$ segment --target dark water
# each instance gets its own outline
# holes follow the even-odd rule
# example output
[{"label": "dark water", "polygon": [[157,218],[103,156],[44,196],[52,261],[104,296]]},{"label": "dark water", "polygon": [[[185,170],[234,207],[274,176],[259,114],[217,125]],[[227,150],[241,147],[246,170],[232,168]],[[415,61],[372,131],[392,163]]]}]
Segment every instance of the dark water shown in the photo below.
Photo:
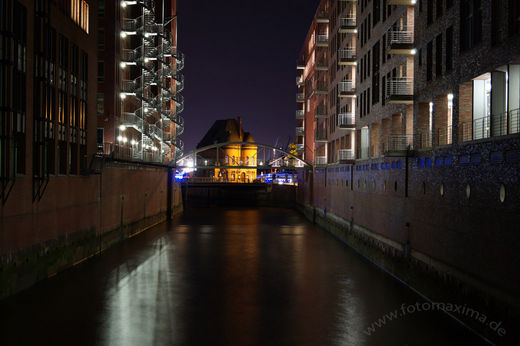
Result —
[{"label": "dark water", "polygon": [[481,345],[481,341],[444,315],[430,312],[414,312],[395,318],[368,335],[367,328],[384,315],[423,301],[408,289],[366,261],[327,233],[313,226],[294,211],[281,209],[230,209],[201,208],[189,210],[178,222],[171,225],[163,224],[93,259],[0,303],[0,345],[34,344],[39,345]]}]

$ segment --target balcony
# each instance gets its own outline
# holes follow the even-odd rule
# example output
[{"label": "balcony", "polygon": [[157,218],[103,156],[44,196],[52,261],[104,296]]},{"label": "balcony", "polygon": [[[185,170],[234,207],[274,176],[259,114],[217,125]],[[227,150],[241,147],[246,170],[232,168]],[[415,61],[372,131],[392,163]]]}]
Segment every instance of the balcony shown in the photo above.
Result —
[{"label": "balcony", "polygon": [[345,17],[341,17],[339,23],[339,32],[342,33],[350,33],[354,34],[357,33],[356,24],[356,17],[354,16],[347,16]]},{"label": "balcony", "polygon": [[303,110],[296,110],[296,119],[304,119],[305,113],[306,112],[302,109]]},{"label": "balcony", "polygon": [[316,156],[315,159],[315,166],[326,166],[327,162],[327,160],[326,156]]},{"label": "balcony", "polygon": [[328,118],[328,111],[326,106],[324,105],[318,105],[315,109],[315,118]]},{"label": "balcony", "polygon": [[316,70],[321,71],[328,71],[328,60],[324,57],[319,57],[316,62]]},{"label": "balcony", "polygon": [[299,102],[305,102],[305,97],[304,93],[297,93],[296,96],[296,101]]},{"label": "balcony", "polygon": [[492,136],[499,136],[520,133],[520,109],[515,109],[501,114],[488,116],[476,119],[469,122],[464,122],[459,125],[460,136],[460,141],[468,141],[488,138]]},{"label": "balcony", "polygon": [[326,82],[324,81],[318,81],[316,85],[316,94],[320,94],[323,95],[328,94],[328,86]]},{"label": "balcony", "polygon": [[388,54],[393,54],[416,55],[416,50],[414,47],[414,26],[406,26],[401,29],[393,30],[389,29],[386,34],[386,42],[387,50]]},{"label": "balcony", "polygon": [[353,81],[349,80],[345,80],[338,83],[338,93],[339,97],[353,97],[355,94],[355,90],[354,86]]},{"label": "balcony", "polygon": [[443,126],[445,127],[440,127],[436,129],[435,134],[435,145],[438,146],[443,146],[452,144],[452,126]]},{"label": "balcony", "polygon": [[328,35],[324,34],[317,34],[316,37],[316,42],[315,40],[316,46],[321,47],[328,47],[329,40],[328,39]]},{"label": "balcony", "polygon": [[296,136],[304,136],[304,127],[296,127]]},{"label": "balcony", "polygon": [[296,144],[296,151],[299,152],[303,152],[304,150],[305,145],[303,143],[300,143]]},{"label": "balcony", "polygon": [[320,143],[326,143],[327,141],[327,135],[325,130],[324,129],[320,129],[315,131],[315,142]]},{"label": "balcony", "polygon": [[316,22],[319,23],[329,23],[329,19],[328,14],[326,11],[321,11],[317,13],[316,18]]},{"label": "balcony", "polygon": [[338,162],[341,163],[352,163],[355,161],[355,157],[354,150],[352,149],[340,149],[338,152]]},{"label": "balcony", "polygon": [[386,97],[388,103],[399,104],[413,104],[413,78],[407,77],[395,77],[387,80],[386,89]]},{"label": "balcony", "polygon": [[296,85],[298,86],[302,86],[304,83],[303,75],[299,76],[297,76],[296,79]]},{"label": "balcony", "polygon": [[383,152],[385,156],[405,156],[409,151],[413,149],[413,135],[408,135],[388,135],[383,138]]},{"label": "balcony", "polygon": [[339,114],[338,115],[338,127],[343,129],[348,128],[354,128],[355,126],[355,114],[353,113],[341,113]]},{"label": "balcony", "polygon": [[388,0],[388,5],[398,5],[413,6],[416,4],[417,0]]},{"label": "balcony", "polygon": [[348,48],[344,49],[340,49],[338,52],[338,61],[339,65],[356,65],[356,50],[352,48]]}]

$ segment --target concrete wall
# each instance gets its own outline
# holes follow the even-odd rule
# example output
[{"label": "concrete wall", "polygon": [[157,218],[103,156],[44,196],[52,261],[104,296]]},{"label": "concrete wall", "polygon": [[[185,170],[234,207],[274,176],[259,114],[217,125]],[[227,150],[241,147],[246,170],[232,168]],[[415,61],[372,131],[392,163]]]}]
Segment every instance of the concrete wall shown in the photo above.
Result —
[{"label": "concrete wall", "polygon": [[180,185],[173,185],[168,198],[168,168],[109,162],[103,162],[97,173],[86,176],[52,176],[42,198],[38,203],[32,201],[32,180],[26,176],[20,176],[15,183],[8,200],[0,209],[0,298],[27,287],[99,252],[118,242],[144,230],[157,223],[167,219],[168,202],[170,198],[172,216],[182,210],[182,201]]},{"label": "concrete wall", "polygon": [[[391,157],[362,161],[353,165],[338,165],[314,172],[314,184],[310,185],[303,175],[299,176],[298,201],[309,217],[337,235],[371,259],[432,299],[439,301],[459,301],[478,307],[481,311],[509,322],[510,330],[518,322],[520,281],[518,270],[520,263],[518,223],[520,225],[520,186],[519,182],[520,138],[509,135],[501,140],[475,142],[434,151],[419,152],[411,157]],[[506,192],[504,202],[499,198],[502,185]],[[314,196],[310,202],[308,196]]]}]

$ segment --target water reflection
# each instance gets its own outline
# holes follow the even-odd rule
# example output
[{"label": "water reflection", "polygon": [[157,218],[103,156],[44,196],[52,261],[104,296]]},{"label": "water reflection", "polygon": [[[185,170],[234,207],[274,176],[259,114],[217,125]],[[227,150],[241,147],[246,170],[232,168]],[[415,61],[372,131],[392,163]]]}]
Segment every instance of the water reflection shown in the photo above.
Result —
[{"label": "water reflection", "polygon": [[170,225],[164,224],[104,253],[100,256],[18,295],[0,304],[0,344],[103,345],[419,345],[480,345],[480,341],[443,315],[417,314],[388,323],[369,336],[365,332],[369,324],[405,303],[413,303],[419,300],[417,296],[323,231],[312,226],[294,211],[279,209],[187,209],[180,222]]}]

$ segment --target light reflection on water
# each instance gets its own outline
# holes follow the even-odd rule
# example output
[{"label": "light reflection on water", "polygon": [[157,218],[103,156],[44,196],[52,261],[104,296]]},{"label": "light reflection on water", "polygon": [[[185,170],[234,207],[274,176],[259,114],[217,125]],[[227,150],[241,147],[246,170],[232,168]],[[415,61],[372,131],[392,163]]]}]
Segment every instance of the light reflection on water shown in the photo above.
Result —
[{"label": "light reflection on water", "polygon": [[[403,304],[418,302],[418,297],[325,232],[308,223],[295,211],[280,209],[213,208],[209,209],[189,209],[178,223],[161,225],[108,251],[100,256],[70,271],[66,272],[0,304],[0,328],[3,344],[102,345],[332,345],[441,345],[480,344],[462,329],[443,316],[420,314],[393,321],[368,337],[364,332],[367,326],[379,317]],[[34,329],[37,333],[25,333]]]}]

